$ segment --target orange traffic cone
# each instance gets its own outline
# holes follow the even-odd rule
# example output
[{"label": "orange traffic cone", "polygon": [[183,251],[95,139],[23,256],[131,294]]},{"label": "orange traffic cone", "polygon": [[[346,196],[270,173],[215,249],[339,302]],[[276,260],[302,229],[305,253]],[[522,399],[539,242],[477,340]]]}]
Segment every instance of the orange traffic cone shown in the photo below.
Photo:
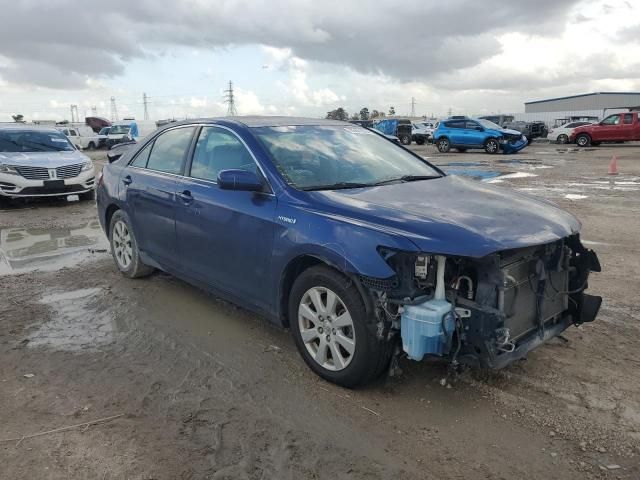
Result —
[{"label": "orange traffic cone", "polygon": [[609,165],[608,175],[618,175],[617,166],[617,158],[614,154]]}]

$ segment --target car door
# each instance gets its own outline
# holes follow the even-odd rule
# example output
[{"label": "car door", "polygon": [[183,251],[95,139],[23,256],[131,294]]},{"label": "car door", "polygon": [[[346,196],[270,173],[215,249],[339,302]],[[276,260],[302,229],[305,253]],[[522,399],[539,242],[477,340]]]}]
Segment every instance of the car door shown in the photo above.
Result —
[{"label": "car door", "polygon": [[622,141],[629,141],[633,140],[634,136],[634,119],[632,113],[625,113],[621,115],[621,122],[619,138],[618,139]]},{"label": "car door", "polygon": [[473,146],[482,146],[485,138],[484,129],[478,122],[472,121],[466,121],[465,126],[465,137],[466,145]]},{"label": "car door", "polygon": [[140,250],[163,267],[174,268],[178,265],[176,250],[175,215],[176,209],[176,190],[178,180],[183,171],[184,165],[196,127],[192,125],[170,129],[162,133],[149,143],[133,158],[131,163],[124,169],[121,176],[122,186],[125,190],[126,203]]},{"label": "car door", "polygon": [[593,132],[594,134],[592,140],[596,141],[611,140],[617,140],[621,139],[621,114],[614,114],[604,118]]},{"label": "car door", "polygon": [[178,204],[176,212],[177,248],[181,263],[188,274],[261,308],[266,308],[273,302],[264,285],[268,282],[272,253],[274,225],[273,223],[277,200],[266,185],[264,192],[224,190],[217,185],[218,172],[228,169],[246,169],[261,174],[255,159],[247,147],[233,131],[220,126],[203,126],[197,139],[187,175],[179,181]]},{"label": "car door", "polygon": [[465,120],[455,120],[446,122],[445,124],[449,131],[449,139],[451,144],[455,146],[460,145],[465,145],[465,137],[464,139],[465,131]]}]

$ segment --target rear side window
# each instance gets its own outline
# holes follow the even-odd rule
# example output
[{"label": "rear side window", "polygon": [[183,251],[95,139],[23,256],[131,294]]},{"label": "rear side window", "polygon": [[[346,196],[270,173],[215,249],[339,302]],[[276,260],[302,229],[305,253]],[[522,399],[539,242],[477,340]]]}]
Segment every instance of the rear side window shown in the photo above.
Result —
[{"label": "rear side window", "polygon": [[467,121],[466,124],[466,129],[474,129],[477,127],[479,127],[479,124],[475,122],[471,121]]},{"label": "rear side window", "polygon": [[449,128],[464,129],[465,127],[465,122],[463,121],[448,121],[450,122],[445,122],[445,126]]},{"label": "rear side window", "polygon": [[623,123],[626,124],[632,124],[633,122],[633,114],[629,113],[625,114],[624,115]]},{"label": "rear side window", "polygon": [[256,172],[257,167],[249,152],[239,139],[231,133],[223,129],[214,127],[203,127],[199,136],[194,153],[190,173],[191,177],[214,181],[217,181],[218,173],[223,170],[232,169],[239,169]]},{"label": "rear side window", "polygon": [[151,150],[147,163],[147,168],[163,172],[174,174],[181,174],[183,162],[190,145],[191,140],[195,127],[187,127],[170,130],[157,137]]},{"label": "rear side window", "polygon": [[141,150],[136,156],[131,164],[133,166],[141,168],[146,168],[148,159],[154,142],[151,142]]}]

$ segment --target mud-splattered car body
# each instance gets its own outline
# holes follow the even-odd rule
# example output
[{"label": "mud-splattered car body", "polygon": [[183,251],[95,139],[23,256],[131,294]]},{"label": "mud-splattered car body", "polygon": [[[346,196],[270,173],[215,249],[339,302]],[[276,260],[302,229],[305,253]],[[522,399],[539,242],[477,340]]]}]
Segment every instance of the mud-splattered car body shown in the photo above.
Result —
[{"label": "mud-splattered car body", "polygon": [[[590,272],[601,270],[595,253],[581,245],[578,220],[552,203],[499,187],[444,174],[423,159],[363,128],[336,121],[270,117],[243,117],[182,122],[158,131],[105,167],[98,188],[98,217],[108,235],[114,213],[122,209],[131,220],[142,262],[176,275],[263,315],[282,326],[294,326],[289,306],[292,287],[304,272],[321,264],[345,277],[358,290],[366,311],[366,331],[380,342],[406,341],[400,324],[406,308],[428,304],[441,290],[451,308],[451,328],[438,327],[436,342],[441,342],[436,354],[454,361],[500,369],[571,326],[594,320],[602,298],[584,294]],[[366,185],[343,183],[324,188],[305,188],[293,181],[281,159],[287,156],[269,147],[264,135],[284,135],[316,131],[343,134],[343,128],[358,142],[358,135],[373,135],[382,140],[366,139],[383,149],[393,148],[424,164],[432,175]],[[198,137],[205,128],[216,128],[240,141],[247,153],[245,161],[256,162],[250,174],[232,170],[218,173],[218,183],[191,177]],[[166,174],[135,165],[155,139],[175,128],[193,128],[192,138],[176,173]],[[305,160],[306,151],[296,145],[295,172],[302,179],[315,164]],[[229,171],[237,184],[235,190],[224,185]],[[325,376],[348,386],[358,382]],[[318,145],[316,137],[304,145]],[[408,351],[410,358],[423,358]]]}]

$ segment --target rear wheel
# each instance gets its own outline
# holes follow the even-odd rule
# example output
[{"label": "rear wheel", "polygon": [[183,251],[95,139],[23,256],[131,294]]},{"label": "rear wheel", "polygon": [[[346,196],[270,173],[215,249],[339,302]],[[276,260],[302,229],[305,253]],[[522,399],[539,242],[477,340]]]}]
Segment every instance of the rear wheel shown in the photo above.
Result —
[{"label": "rear wheel", "polygon": [[125,276],[131,278],[136,278],[148,275],[153,272],[153,268],[146,265],[141,261],[138,248],[129,217],[123,210],[118,210],[113,215],[110,222],[109,237],[112,254],[115,263],[119,271]]},{"label": "rear wheel", "polygon": [[379,376],[388,367],[391,357],[392,345],[390,341],[378,339],[374,325],[375,320],[368,315],[363,299],[353,281],[336,271],[324,265],[319,265],[305,271],[294,281],[289,300],[289,322],[297,347],[305,362],[314,372],[326,380],[345,387],[353,387],[367,383]]},{"label": "rear wheel", "polygon": [[410,135],[406,134],[401,134],[399,137],[400,142],[404,145],[410,145],[411,143],[411,139]]},{"label": "rear wheel", "polygon": [[96,149],[96,145],[92,140],[90,143],[89,141],[88,148],[89,150],[93,150]]},{"label": "rear wheel", "polygon": [[441,138],[436,141],[437,148],[439,152],[444,153],[445,153],[449,152],[450,148],[450,143],[448,139],[446,138]]},{"label": "rear wheel", "polygon": [[590,135],[582,133],[584,134],[579,134],[576,139],[576,144],[580,147],[585,147],[590,145],[591,144],[591,140]]},{"label": "rear wheel", "polygon": [[566,134],[562,134],[557,137],[557,142],[561,144],[565,144],[569,143],[569,138]]},{"label": "rear wheel", "polygon": [[494,138],[489,138],[485,143],[484,148],[486,152],[487,153],[491,154],[495,154],[499,152],[499,145],[498,141]]}]

